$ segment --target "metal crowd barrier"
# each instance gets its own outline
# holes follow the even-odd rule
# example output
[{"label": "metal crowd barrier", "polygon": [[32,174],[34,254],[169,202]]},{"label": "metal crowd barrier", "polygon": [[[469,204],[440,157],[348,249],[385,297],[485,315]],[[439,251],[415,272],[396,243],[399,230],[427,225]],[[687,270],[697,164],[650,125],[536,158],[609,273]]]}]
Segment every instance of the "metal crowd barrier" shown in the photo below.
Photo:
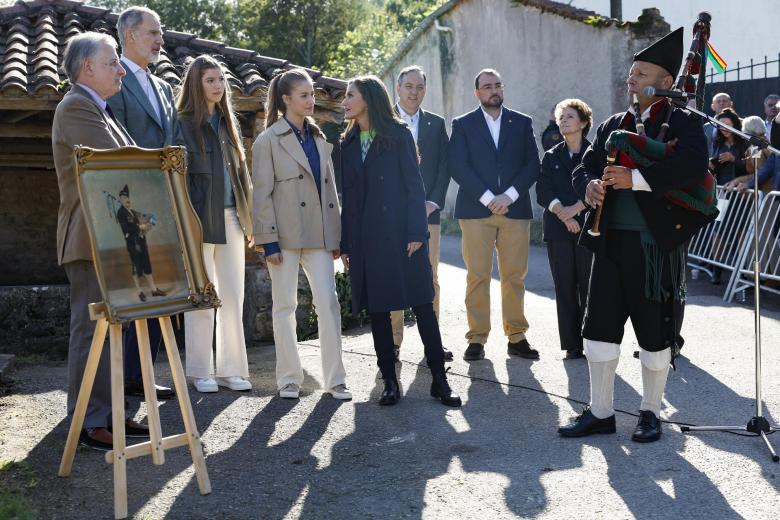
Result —
[{"label": "metal crowd barrier", "polygon": [[[717,219],[703,228],[690,240],[688,250],[688,266],[704,272],[712,278],[716,269],[730,272],[723,299],[731,301],[734,295],[733,287],[736,281],[738,272],[737,266],[744,265],[743,261],[752,243],[753,223],[753,190],[738,191],[734,188],[727,188],[717,185],[716,193],[719,203],[720,214]],[[764,194],[759,192],[759,208],[763,207]]]},{"label": "metal crowd barrier", "polygon": [[[759,209],[758,238],[758,250],[760,265],[759,277],[760,289],[780,295],[780,191],[772,191],[765,195]],[[724,296],[725,300],[731,302],[735,295],[748,288],[754,288],[754,268],[755,254],[751,232],[751,237],[744,246],[745,249],[733,272],[732,280]]]}]

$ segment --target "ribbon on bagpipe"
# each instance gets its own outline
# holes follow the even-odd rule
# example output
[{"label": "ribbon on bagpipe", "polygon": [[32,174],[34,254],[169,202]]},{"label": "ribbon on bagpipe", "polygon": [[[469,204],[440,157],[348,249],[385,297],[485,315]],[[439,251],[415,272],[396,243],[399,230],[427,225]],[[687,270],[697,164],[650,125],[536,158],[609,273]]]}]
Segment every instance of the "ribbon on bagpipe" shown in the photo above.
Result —
[{"label": "ribbon on bagpipe", "polygon": [[[664,142],[624,130],[614,130],[609,136],[605,144],[607,152],[615,151],[622,152],[620,159],[620,165],[630,169],[650,166],[655,163],[670,157],[674,151],[674,143]],[[697,211],[708,216],[713,214],[717,211],[716,194],[716,180],[708,171],[706,177],[695,186],[682,190],[668,190],[664,195],[668,201],[691,211]]]},{"label": "ribbon on bagpipe", "polygon": [[[670,107],[656,139],[623,130],[616,130],[609,136],[606,145],[607,152],[613,149],[624,153],[635,166],[646,167],[671,156],[674,151],[674,142],[665,142],[672,111]],[[690,93],[697,109],[701,110],[706,76],[703,64],[707,53],[707,45],[710,34],[711,14],[702,11],[698,16],[693,28],[693,40],[674,89]],[[708,216],[714,214],[717,209],[716,198],[716,178],[707,170],[700,182],[696,185],[685,189],[668,191],[664,195],[668,201],[687,210],[696,211]],[[670,99],[663,102],[671,105]]]}]

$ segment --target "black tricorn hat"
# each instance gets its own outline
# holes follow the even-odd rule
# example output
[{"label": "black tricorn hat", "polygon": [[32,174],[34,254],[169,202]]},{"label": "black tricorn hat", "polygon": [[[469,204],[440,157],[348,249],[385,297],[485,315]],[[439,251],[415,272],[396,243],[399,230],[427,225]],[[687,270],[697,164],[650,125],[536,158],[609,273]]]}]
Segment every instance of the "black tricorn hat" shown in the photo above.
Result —
[{"label": "black tricorn hat", "polygon": [[129,190],[128,185],[125,185],[119,193],[119,197],[120,197],[124,196],[129,198]]},{"label": "black tricorn hat", "polygon": [[655,64],[665,69],[672,77],[676,77],[681,67],[683,56],[683,28],[682,26],[634,55],[633,61],[642,61]]}]

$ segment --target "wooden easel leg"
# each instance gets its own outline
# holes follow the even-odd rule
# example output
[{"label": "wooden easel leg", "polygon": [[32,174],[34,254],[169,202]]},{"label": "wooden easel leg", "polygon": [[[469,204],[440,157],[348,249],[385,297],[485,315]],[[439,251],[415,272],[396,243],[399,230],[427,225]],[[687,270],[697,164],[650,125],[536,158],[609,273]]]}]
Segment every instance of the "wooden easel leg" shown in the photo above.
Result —
[{"label": "wooden easel leg", "polygon": [[108,321],[104,319],[98,319],[96,325],[77,400],[71,422],[67,439],[58,474],[62,478],[70,475],[75,454],[88,404],[90,398],[108,327]]},{"label": "wooden easel leg", "polygon": [[161,425],[156,394],[154,371],[150,348],[147,321],[146,319],[135,320],[137,333],[140,362],[142,373],[142,378],[147,409],[147,413],[150,439],[152,449],[151,454],[154,465],[163,465],[165,460],[162,440]]},{"label": "wooden easel leg", "polygon": [[161,317],[159,320],[167,355],[169,361],[175,388],[187,436],[200,493],[204,495],[211,493],[211,486],[206,467],[200,438],[191,405],[185,376],[172,328],[170,317]]},{"label": "wooden easel leg", "polygon": [[127,480],[126,476],[125,403],[123,365],[123,348],[121,324],[110,324],[111,391],[112,395],[112,423],[114,466],[114,501],[115,519],[126,519],[128,510],[127,501]]}]

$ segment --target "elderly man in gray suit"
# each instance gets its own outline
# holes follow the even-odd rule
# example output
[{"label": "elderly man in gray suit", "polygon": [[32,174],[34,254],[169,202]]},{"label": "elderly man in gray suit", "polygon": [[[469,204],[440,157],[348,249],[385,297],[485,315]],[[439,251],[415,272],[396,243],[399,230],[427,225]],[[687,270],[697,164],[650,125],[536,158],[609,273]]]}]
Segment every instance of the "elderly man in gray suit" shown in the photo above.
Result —
[{"label": "elderly man in gray suit", "polygon": [[[158,14],[146,7],[130,7],[120,14],[117,24],[117,31],[122,49],[121,64],[127,74],[123,81],[121,91],[107,101],[117,118],[125,127],[137,145],[144,148],[160,148],[172,145],[184,145],[184,140],[175,105],[173,91],[168,84],[151,73],[148,66],[158,61],[163,43],[161,23]],[[125,389],[127,394],[144,397],[136,331],[135,327],[128,327],[124,333],[125,365]],[[162,337],[159,324],[155,319],[148,322],[152,360],[156,360]],[[157,385],[157,399],[169,399],[175,395],[170,388]]]},{"label": "elderly man in gray suit", "polygon": [[[67,408],[69,417],[73,414],[96,324],[89,319],[88,304],[103,300],[95,273],[89,239],[78,191],[78,180],[73,157],[74,146],[82,145],[98,149],[110,149],[134,145],[133,140],[117,120],[105,100],[118,91],[125,73],[116,54],[116,42],[108,35],[92,32],[87,32],[71,38],[63,56],[63,67],[72,87],[56,108],[52,126],[53,157],[58,181],[60,200],[57,229],[57,247],[58,263],[63,266],[70,283],[70,331],[68,357],[68,385]],[[88,404],[80,439],[82,443],[99,450],[111,450],[113,438],[107,427],[111,418],[111,405],[109,349],[104,347]],[[148,433],[148,428],[128,419],[126,429],[127,436],[142,436]]]}]

